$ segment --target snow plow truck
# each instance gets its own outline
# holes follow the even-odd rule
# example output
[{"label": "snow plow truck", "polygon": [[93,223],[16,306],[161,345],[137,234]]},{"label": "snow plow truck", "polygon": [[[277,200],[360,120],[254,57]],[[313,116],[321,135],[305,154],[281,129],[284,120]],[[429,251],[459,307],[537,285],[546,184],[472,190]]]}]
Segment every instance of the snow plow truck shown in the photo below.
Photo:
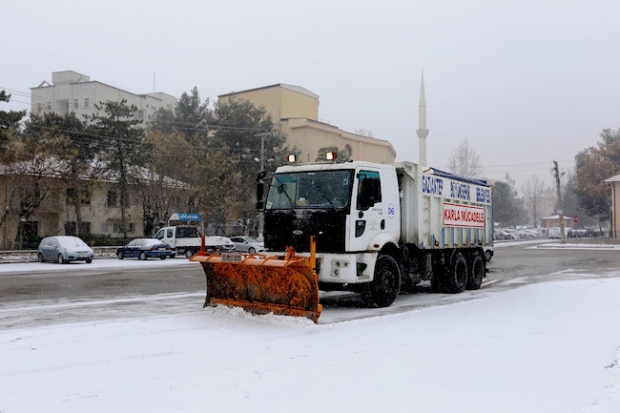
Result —
[{"label": "snow plow truck", "polygon": [[[200,252],[190,259],[202,263],[206,276],[207,292],[205,306],[221,304],[240,307],[258,314],[269,313],[307,317],[317,323],[322,309],[319,299],[319,291],[350,291],[359,293],[367,307],[388,307],[395,301],[401,290],[411,289],[421,281],[429,281],[434,292],[459,293],[467,289],[479,289],[486,274],[485,252],[492,251],[493,237],[491,188],[485,181],[466,179],[435,169],[408,162],[381,164],[362,161],[349,161],[340,163],[287,164],[278,168],[269,182],[263,172],[257,178],[257,208],[264,213],[264,242],[267,253],[253,254]],[[269,190],[264,200],[265,186]]]}]

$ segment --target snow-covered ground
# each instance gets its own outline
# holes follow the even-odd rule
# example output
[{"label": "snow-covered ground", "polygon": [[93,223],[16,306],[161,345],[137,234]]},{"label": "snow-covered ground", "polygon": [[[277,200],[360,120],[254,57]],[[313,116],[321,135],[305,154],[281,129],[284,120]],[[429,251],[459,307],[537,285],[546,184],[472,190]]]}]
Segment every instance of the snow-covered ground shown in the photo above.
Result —
[{"label": "snow-covered ground", "polygon": [[[604,278],[581,274],[580,280],[542,283],[492,294],[481,295],[479,299],[378,317],[316,325],[304,319],[249,315],[238,309],[217,308],[188,310],[168,315],[128,313],[126,318],[110,321],[92,321],[23,329],[9,329],[0,332],[0,413],[37,412],[277,412],[469,412],[620,413],[620,269]],[[48,264],[73,269],[85,264],[63,266]]]}]

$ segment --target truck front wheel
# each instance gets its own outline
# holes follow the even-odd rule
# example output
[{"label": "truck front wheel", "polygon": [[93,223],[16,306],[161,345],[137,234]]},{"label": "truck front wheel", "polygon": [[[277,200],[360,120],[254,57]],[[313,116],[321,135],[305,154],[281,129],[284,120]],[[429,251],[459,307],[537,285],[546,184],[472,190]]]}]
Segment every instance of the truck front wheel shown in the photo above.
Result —
[{"label": "truck front wheel", "polygon": [[192,257],[194,254],[193,255],[193,250],[190,248],[185,251],[185,255],[188,259]]},{"label": "truck front wheel", "polygon": [[395,301],[400,291],[400,287],[401,283],[399,266],[394,258],[388,255],[380,255],[377,259],[375,267],[373,281],[364,286],[362,292],[362,298],[368,307],[388,307]]}]

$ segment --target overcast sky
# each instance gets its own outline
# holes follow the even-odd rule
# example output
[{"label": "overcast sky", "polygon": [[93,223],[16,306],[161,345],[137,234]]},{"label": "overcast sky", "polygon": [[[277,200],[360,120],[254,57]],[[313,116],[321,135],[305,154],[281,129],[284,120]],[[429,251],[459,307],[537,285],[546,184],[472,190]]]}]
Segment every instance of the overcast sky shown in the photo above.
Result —
[{"label": "overcast sky", "polygon": [[466,137],[482,159],[484,177],[501,180],[507,172],[521,185],[534,174],[551,184],[552,160],[557,160],[564,171],[573,167],[576,153],[596,143],[603,128],[620,129],[620,2],[616,0],[476,0],[462,1],[376,0],[252,1],[248,0],[204,1],[123,0],[91,1],[66,0],[40,1],[3,1],[0,5],[0,87],[13,95],[11,105],[1,104],[0,110],[30,109],[30,88],[50,80],[53,71],[75,70],[95,80],[136,93],[162,91],[177,97],[197,86],[202,98],[214,101],[218,95],[279,83],[302,86],[320,96],[319,119],[351,133],[359,129],[371,130],[376,138],[389,140],[397,151],[397,160],[419,160],[416,134],[421,73],[424,73],[427,104],[428,164],[445,169],[450,155]]}]

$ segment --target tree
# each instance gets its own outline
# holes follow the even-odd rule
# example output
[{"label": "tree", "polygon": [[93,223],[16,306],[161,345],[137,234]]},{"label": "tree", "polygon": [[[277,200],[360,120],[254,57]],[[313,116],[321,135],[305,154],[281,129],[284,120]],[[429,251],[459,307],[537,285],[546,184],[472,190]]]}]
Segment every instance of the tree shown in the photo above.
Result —
[{"label": "tree", "polygon": [[524,195],[525,204],[529,211],[533,220],[534,226],[538,226],[538,221],[543,204],[544,197],[547,190],[543,181],[536,175],[532,175],[521,189]]},{"label": "tree", "polygon": [[508,227],[522,224],[524,218],[526,214],[524,207],[524,200],[518,196],[518,192],[515,187],[515,181],[506,173],[506,182],[500,181],[496,182],[492,187],[493,211],[493,215],[494,221],[502,226]]},{"label": "tree", "polygon": [[93,126],[99,137],[98,141],[101,146],[100,160],[103,170],[110,175],[110,178],[116,181],[120,191],[121,233],[126,238],[129,229],[127,223],[127,209],[130,205],[129,188],[132,178],[132,171],[139,174],[141,171],[139,167],[143,166],[150,150],[144,139],[144,132],[134,127],[142,122],[135,117],[136,105],[127,105],[125,98],[119,102],[106,101],[94,106],[98,111],[106,114],[104,115],[97,113],[92,115]]},{"label": "tree", "polygon": [[563,188],[562,197],[562,205],[565,217],[572,217],[577,214],[579,218],[579,226],[583,227],[590,225],[594,225],[598,222],[579,206],[579,201],[578,201],[576,188],[574,182],[574,175],[569,173],[567,181]]},{"label": "tree", "polygon": [[87,132],[88,127],[85,121],[79,120],[73,112],[62,116],[52,112],[43,114],[42,116],[32,115],[30,121],[26,123],[26,133],[45,133],[57,140],[56,150],[50,155],[65,166],[59,170],[59,178],[65,182],[69,200],[74,208],[76,220],[74,230],[66,228],[66,232],[80,236],[83,228],[81,209],[84,200],[84,196],[88,197],[96,178],[93,174],[91,164],[97,152],[97,147],[93,143],[94,137]]},{"label": "tree", "polygon": [[338,147],[334,146],[324,147],[320,148],[317,155],[316,162],[322,162],[326,160],[326,154],[332,152],[337,152],[337,161],[341,162],[345,162],[350,159],[346,151],[338,149]]},{"label": "tree", "polygon": [[190,185],[190,195],[186,207],[201,214],[206,223],[224,233],[228,233],[227,224],[233,216],[243,215],[244,222],[251,222],[255,231],[258,214],[255,208],[255,178],[262,166],[269,173],[274,172],[276,167],[284,163],[289,153],[299,154],[298,149],[286,147],[286,136],[274,130],[272,121],[263,107],[257,108],[249,101],[230,99],[219,101],[215,104],[213,111],[207,110],[208,100],[201,104],[197,88],[193,88],[191,95],[183,93],[173,112],[160,111],[152,125],[153,129],[161,132],[168,139],[172,139],[174,132],[181,133],[190,146],[186,147],[175,145],[170,146],[171,151],[182,150],[184,162],[176,162],[177,169],[169,171],[172,177]]},{"label": "tree", "polygon": [[36,241],[37,235],[28,224],[30,216],[42,206],[44,200],[52,193],[57,193],[59,189],[57,177],[62,171],[63,166],[53,155],[63,143],[62,139],[54,136],[47,131],[30,131],[21,133],[12,128],[7,135],[7,140],[2,144],[6,150],[2,151],[1,161],[5,178],[5,192],[3,213],[0,224],[7,225],[8,214],[13,213],[17,216],[17,227],[15,239],[15,248],[21,249],[24,241]]},{"label": "tree", "polygon": [[470,147],[468,138],[466,138],[452,154],[448,161],[448,167],[451,172],[457,175],[467,178],[478,178],[482,171],[482,166],[480,156],[474,149]]},{"label": "tree", "polygon": [[[228,159],[225,165],[221,165],[224,160],[211,158],[211,165],[207,165],[206,174],[217,177],[221,175],[221,171],[212,169],[216,166],[232,168],[236,173],[230,172],[229,179],[238,179],[228,183],[229,190],[223,195],[223,199],[233,196],[243,214],[244,222],[256,223],[258,214],[255,208],[255,190],[256,182],[255,178],[261,168],[261,159],[264,159],[263,169],[268,173],[273,173],[276,167],[284,163],[288,154],[294,152],[286,144],[286,137],[274,129],[272,120],[263,107],[257,108],[251,101],[235,99],[227,99],[216,104],[214,113],[216,121],[214,126],[215,132],[213,138],[209,140],[207,150],[211,154]],[[211,209],[212,217],[221,225],[230,215],[231,210],[225,211],[218,215],[214,215],[215,210]],[[239,191],[235,196],[234,191]]]},{"label": "tree", "polygon": [[[4,144],[8,141],[8,134],[10,130],[14,130],[18,128],[19,124],[23,118],[26,114],[26,111],[0,111],[0,144]],[[0,102],[10,102],[11,95],[6,93],[5,90],[0,90]],[[5,148],[5,146],[3,145],[0,148]]]},{"label": "tree", "polygon": [[187,207],[187,193],[189,189],[190,171],[195,166],[191,165],[195,158],[192,154],[193,148],[182,133],[176,132],[166,134],[160,130],[147,130],[146,141],[152,150],[146,164],[147,174],[138,178],[140,182],[138,186],[143,210],[143,226],[145,234],[150,234],[157,224],[161,221],[165,221],[171,214],[173,210],[178,212],[180,208]]},{"label": "tree", "polygon": [[183,92],[176,105],[173,112],[160,108],[150,126],[165,133],[170,133],[174,131],[181,132],[184,136],[187,142],[191,142],[197,135],[206,137],[208,133],[208,126],[213,123],[212,115],[208,109],[209,102],[208,98],[202,103],[197,87],[194,87],[191,91],[191,95]]},{"label": "tree", "polygon": [[611,200],[609,186],[604,181],[608,178],[620,174],[620,130],[604,129],[600,135],[601,139],[596,147],[588,147],[576,155],[576,170],[574,181],[579,206],[591,216],[597,216],[601,222],[610,218]]},{"label": "tree", "polygon": [[361,129],[356,129],[355,132],[358,135],[370,138],[374,138],[374,134],[371,130],[367,130],[363,128],[359,128]]}]

